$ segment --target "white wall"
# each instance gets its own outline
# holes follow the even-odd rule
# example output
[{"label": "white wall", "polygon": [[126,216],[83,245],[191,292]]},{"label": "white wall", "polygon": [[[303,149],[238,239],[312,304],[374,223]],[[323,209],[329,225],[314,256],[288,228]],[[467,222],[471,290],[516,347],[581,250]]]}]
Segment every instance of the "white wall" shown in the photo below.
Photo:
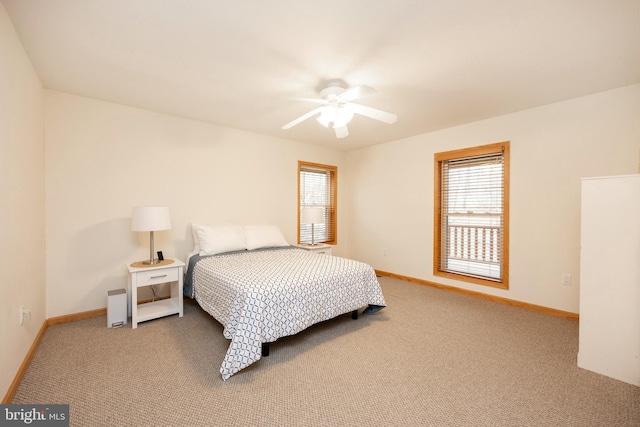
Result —
[{"label": "white wall", "polygon": [[[0,212],[0,387],[1,399],[12,382],[19,367],[45,320],[45,306],[44,179],[44,151],[42,106],[43,92],[41,84],[18,38],[3,6],[0,4],[0,194],[1,203]],[[19,325],[19,311],[21,304],[31,309],[31,321],[23,326]]]},{"label": "white wall", "polygon": [[[350,218],[353,222],[348,236],[352,251],[360,259],[380,270],[575,313],[579,312],[580,178],[588,176],[613,175],[637,173],[640,150],[640,84],[623,88],[389,143],[347,153],[348,185]],[[434,153],[511,140],[510,245],[510,290],[503,290],[433,276],[433,231]],[[571,273],[574,282],[569,287],[561,285],[562,273]]]},{"label": "white wall", "polygon": [[[169,257],[183,258],[193,247],[189,223],[193,221],[205,224],[278,224],[290,243],[297,243],[297,161],[302,160],[338,166],[339,186],[344,173],[344,153],[336,150],[248,133],[218,126],[52,91],[45,91],[46,189],[47,317],[51,317],[105,307],[107,290],[127,287],[126,263],[149,258],[149,234],[130,232],[131,208],[137,205],[166,205],[171,209],[172,231],[156,232],[155,247]],[[340,240],[335,253],[346,253],[348,246]],[[343,212],[339,207],[339,222],[344,225]],[[339,187],[338,194],[341,199],[344,193]],[[345,226],[340,224],[339,236]]]}]

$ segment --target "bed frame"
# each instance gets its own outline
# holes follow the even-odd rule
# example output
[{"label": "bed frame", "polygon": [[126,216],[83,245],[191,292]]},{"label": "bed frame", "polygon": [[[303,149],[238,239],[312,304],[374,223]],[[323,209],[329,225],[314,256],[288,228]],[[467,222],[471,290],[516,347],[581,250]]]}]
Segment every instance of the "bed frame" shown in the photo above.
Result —
[{"label": "bed frame", "polygon": [[[262,357],[268,357],[269,355],[270,348],[270,344],[271,343],[267,342],[266,343],[262,343],[262,350],[261,348]],[[358,318],[358,310],[353,310],[351,314],[351,316],[353,320],[357,320]]]}]

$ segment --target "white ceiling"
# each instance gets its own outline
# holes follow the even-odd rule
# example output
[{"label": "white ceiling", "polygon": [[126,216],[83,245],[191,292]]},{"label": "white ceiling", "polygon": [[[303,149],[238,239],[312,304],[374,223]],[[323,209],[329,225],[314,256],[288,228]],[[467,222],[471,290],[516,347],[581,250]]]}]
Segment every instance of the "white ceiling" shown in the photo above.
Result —
[{"label": "white ceiling", "polygon": [[[1,0],[45,87],[52,89],[263,134],[347,150],[394,140],[640,82],[640,0],[236,0]],[[350,135],[342,140],[312,119],[286,131],[279,128],[317,105],[282,99],[287,96],[315,97],[320,81],[339,77],[353,86],[363,84],[376,88],[378,92],[360,99],[360,103],[398,114],[397,124],[389,125],[358,116],[349,124]]]}]

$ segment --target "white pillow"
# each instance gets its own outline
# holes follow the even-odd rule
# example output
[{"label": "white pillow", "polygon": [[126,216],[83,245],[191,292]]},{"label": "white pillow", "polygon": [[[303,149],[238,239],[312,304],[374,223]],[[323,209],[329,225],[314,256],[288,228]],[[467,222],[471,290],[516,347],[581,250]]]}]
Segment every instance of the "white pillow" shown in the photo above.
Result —
[{"label": "white pillow", "polygon": [[[191,224],[192,236],[194,244],[193,252],[199,253],[201,249],[199,241],[199,238],[197,233],[198,229],[210,227],[208,228],[217,227],[219,226],[208,226],[192,223]],[[233,224],[229,224],[227,225],[231,225]]]},{"label": "white pillow", "polygon": [[289,246],[281,231],[277,225],[249,225],[244,227],[244,230],[247,248],[249,250],[267,247],[272,247]]},{"label": "white pillow", "polygon": [[196,231],[200,248],[199,255],[214,255],[220,253],[247,249],[244,233],[242,226],[232,225],[224,226],[197,226]]},{"label": "white pillow", "polygon": [[197,224],[191,223],[192,235],[193,240],[194,244],[194,248],[193,251],[197,253],[201,252],[200,251],[199,239],[197,234],[197,230],[203,226]]}]

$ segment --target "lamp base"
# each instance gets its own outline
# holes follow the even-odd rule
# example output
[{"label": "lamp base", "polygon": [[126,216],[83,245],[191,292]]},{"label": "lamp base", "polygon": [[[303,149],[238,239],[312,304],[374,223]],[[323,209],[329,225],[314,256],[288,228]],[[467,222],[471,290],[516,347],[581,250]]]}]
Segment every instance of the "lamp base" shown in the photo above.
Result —
[{"label": "lamp base", "polygon": [[152,260],[148,260],[142,261],[143,264],[148,265],[155,265],[160,263],[160,260],[157,258],[156,258]]}]

